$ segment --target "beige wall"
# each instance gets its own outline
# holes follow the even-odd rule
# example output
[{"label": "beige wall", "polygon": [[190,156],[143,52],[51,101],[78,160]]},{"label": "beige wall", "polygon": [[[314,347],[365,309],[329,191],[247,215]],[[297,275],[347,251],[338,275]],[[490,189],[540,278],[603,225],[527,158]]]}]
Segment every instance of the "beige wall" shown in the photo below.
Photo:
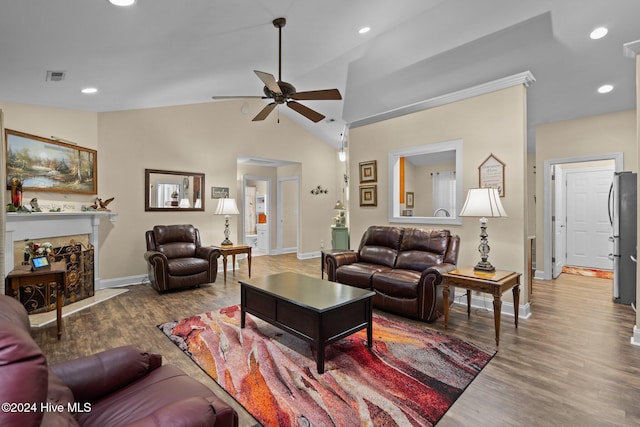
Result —
[{"label": "beige wall", "polygon": [[[491,250],[489,259],[497,268],[522,272],[524,286],[528,274],[525,267],[525,241],[527,217],[526,199],[526,90],[521,84],[510,88],[442,106],[350,130],[350,190],[353,195],[350,204],[351,247],[357,247],[363,233],[369,225],[388,224],[388,151],[402,148],[459,139],[463,139],[463,190],[466,196],[467,189],[478,187],[478,165],[492,153],[506,163],[505,176],[506,195],[501,201],[510,217],[489,220],[488,231]],[[378,207],[360,207],[358,201],[358,162],[377,160],[378,174],[377,190],[378,198]],[[475,218],[465,218],[463,226],[447,226],[452,232],[461,235],[460,266],[473,265],[479,260],[478,247],[479,221]],[[442,228],[425,224],[417,226],[423,228]],[[521,301],[526,302],[527,292],[523,290]]]},{"label": "beige wall", "polygon": [[623,153],[624,161],[623,170],[636,172],[638,168],[636,133],[636,114],[634,110],[625,111],[542,125],[536,128],[536,182],[535,193],[537,202],[535,208],[536,225],[535,229],[536,239],[536,269],[545,272],[552,267],[544,264],[544,203],[543,199],[544,189],[544,162],[551,159],[574,158],[619,152]]},{"label": "beige wall", "polygon": [[[336,150],[309,133],[282,114],[278,124],[274,117],[259,123],[251,122],[251,114],[259,111],[263,104],[259,101],[250,104],[251,113],[246,116],[240,112],[242,102],[232,101],[138,110],[102,113],[85,113],[33,106],[0,104],[5,113],[5,127],[47,137],[54,135],[98,150],[98,193],[101,198],[116,197],[110,208],[119,215],[116,222],[103,221],[100,227],[101,280],[146,275],[144,231],[156,224],[191,223],[200,229],[205,245],[221,241],[224,217],[212,215],[216,205],[210,197],[210,186],[229,187],[232,195],[237,193],[237,156],[241,154],[303,163],[305,167],[300,169],[300,217],[302,232],[299,251],[302,255],[318,251],[320,241],[330,241],[330,228],[335,196],[340,192],[336,176],[337,159]],[[162,169],[205,173],[205,212],[144,212],[144,172],[145,168]],[[312,197],[308,190],[320,184],[329,189],[329,195]],[[237,239],[238,219],[234,217],[231,221],[232,235]],[[73,199],[91,200],[91,197],[68,196]],[[26,193],[25,200],[34,196]]]}]

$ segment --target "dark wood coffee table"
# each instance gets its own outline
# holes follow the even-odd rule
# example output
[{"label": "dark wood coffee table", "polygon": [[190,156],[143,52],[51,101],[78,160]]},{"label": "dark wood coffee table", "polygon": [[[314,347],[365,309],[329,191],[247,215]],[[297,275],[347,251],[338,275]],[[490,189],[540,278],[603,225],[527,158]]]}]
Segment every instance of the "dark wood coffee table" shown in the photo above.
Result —
[{"label": "dark wood coffee table", "polygon": [[367,329],[367,344],[370,349],[372,345],[372,297],[376,294],[372,291],[327,281],[295,273],[286,272],[251,280],[251,282],[240,281],[241,289],[241,328],[245,327],[246,313],[249,313],[277,327],[310,343],[316,350],[317,371],[324,374],[325,346],[365,328]]}]

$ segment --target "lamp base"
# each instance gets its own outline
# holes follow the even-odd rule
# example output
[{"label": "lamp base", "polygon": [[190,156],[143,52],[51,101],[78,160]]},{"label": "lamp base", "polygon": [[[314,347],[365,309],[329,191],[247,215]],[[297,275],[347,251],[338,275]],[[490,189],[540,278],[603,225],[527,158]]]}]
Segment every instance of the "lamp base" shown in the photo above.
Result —
[{"label": "lamp base", "polygon": [[233,244],[228,238],[224,238],[226,239],[222,241],[220,245],[223,246],[233,246]]},{"label": "lamp base", "polygon": [[474,268],[475,271],[494,272],[495,268],[490,262],[486,261],[479,261]]}]

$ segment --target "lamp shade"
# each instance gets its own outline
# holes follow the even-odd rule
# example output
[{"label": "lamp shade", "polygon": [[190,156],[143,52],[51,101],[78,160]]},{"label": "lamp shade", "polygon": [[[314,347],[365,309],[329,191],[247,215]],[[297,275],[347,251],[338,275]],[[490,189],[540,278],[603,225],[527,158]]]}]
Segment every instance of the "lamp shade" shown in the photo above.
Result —
[{"label": "lamp shade", "polygon": [[459,216],[476,217],[508,217],[508,216],[501,203],[498,189],[492,188],[473,188],[468,191],[467,196]]},{"label": "lamp shade", "polygon": [[218,200],[218,204],[213,214],[220,215],[234,215],[239,214],[239,212],[234,198],[222,198]]}]

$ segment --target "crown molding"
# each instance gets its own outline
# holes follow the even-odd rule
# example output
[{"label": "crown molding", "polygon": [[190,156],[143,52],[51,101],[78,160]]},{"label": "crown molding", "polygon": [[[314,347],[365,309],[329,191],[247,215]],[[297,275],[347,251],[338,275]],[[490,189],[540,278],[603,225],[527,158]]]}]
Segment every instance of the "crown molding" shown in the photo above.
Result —
[{"label": "crown molding", "polygon": [[351,122],[348,128],[355,128],[401,116],[429,109],[492,92],[518,85],[523,85],[527,87],[536,80],[530,71],[520,73],[495,80],[468,88],[462,90],[439,96],[412,104],[394,109]]},{"label": "crown molding", "polygon": [[640,40],[636,40],[636,41],[625,43],[623,46],[623,50],[624,56],[628,57],[633,58],[640,54]]}]

